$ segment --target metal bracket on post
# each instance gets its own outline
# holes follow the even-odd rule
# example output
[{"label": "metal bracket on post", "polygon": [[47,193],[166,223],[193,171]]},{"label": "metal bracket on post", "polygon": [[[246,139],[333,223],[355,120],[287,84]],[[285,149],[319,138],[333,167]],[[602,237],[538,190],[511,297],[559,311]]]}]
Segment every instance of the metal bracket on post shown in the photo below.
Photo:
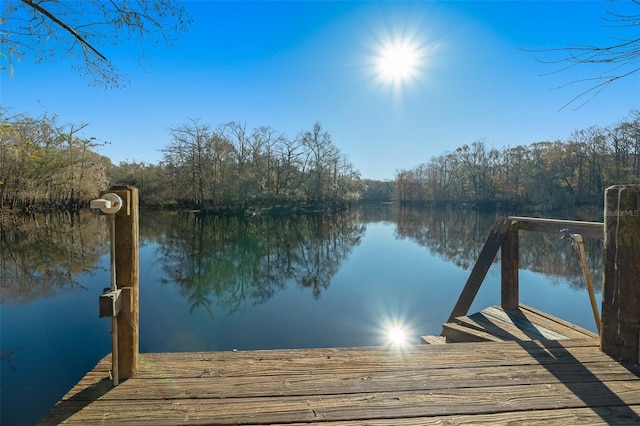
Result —
[{"label": "metal bracket on post", "polygon": [[123,305],[122,289],[111,290],[110,288],[105,288],[103,293],[99,299],[99,318],[108,317],[113,317],[117,316],[122,309]]}]

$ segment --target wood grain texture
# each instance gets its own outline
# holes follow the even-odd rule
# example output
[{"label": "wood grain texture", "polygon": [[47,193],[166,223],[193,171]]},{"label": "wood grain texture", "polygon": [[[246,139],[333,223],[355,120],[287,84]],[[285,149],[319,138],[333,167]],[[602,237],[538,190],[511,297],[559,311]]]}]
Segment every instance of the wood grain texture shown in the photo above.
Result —
[{"label": "wood grain texture", "polygon": [[506,235],[500,247],[501,257],[501,305],[504,310],[517,309],[519,302],[519,241],[518,230],[519,225],[517,221],[511,221]]},{"label": "wood grain texture", "polygon": [[128,292],[130,303],[123,304],[123,308],[117,316],[118,362],[119,379],[124,380],[135,375],[139,364],[139,194],[137,188],[130,186],[111,186],[110,191],[118,194],[124,200],[124,207],[115,215],[115,223],[116,281],[119,288],[129,288]]},{"label": "wood grain texture", "polygon": [[578,233],[582,235],[586,238],[597,239],[603,239],[603,234],[604,224],[600,222],[593,222],[551,219],[527,217],[509,216],[509,220],[518,222],[518,226],[520,230],[550,233],[560,235],[561,229],[568,229],[572,233]]},{"label": "wood grain texture", "polygon": [[467,316],[462,316],[455,318],[455,323],[449,323],[443,324],[443,334],[449,341],[464,342],[478,341],[533,340],[544,340],[581,339],[586,338],[597,339],[598,335],[571,323],[525,305],[520,304],[518,308],[506,311],[501,307],[496,306],[485,308],[480,312]]},{"label": "wood grain texture", "polygon": [[623,185],[606,188],[605,196],[605,206],[604,279],[602,295],[602,316],[601,345],[604,351],[614,357],[639,362],[640,344],[640,185]]},{"label": "wood grain texture", "polygon": [[370,424],[374,425],[487,424],[526,422],[555,424],[598,423],[632,424],[640,421],[640,367],[633,364],[621,364],[599,351],[597,339],[557,341],[519,341],[410,346],[401,351],[380,347],[186,353],[140,354],[140,374],[113,388],[108,379],[110,357],[106,357],[53,408],[41,424],[307,424]]}]

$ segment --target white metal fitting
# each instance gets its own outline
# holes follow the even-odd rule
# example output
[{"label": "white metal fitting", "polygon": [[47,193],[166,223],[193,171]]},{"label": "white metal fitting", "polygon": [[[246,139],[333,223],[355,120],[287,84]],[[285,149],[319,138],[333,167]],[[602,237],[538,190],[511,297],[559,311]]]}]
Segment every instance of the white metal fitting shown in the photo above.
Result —
[{"label": "white metal fitting", "polygon": [[117,194],[113,193],[105,193],[101,198],[90,201],[90,209],[100,209],[102,213],[107,214],[114,214],[118,212],[121,208],[123,204],[122,200]]}]

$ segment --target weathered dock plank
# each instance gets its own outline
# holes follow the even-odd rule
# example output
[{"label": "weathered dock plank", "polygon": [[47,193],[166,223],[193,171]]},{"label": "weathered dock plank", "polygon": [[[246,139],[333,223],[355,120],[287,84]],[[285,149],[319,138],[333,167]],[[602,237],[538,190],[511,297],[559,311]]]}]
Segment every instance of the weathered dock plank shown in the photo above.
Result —
[{"label": "weathered dock plank", "polygon": [[[519,333],[519,340],[538,340],[542,339],[559,340],[568,338],[564,330],[560,331],[558,326],[555,327],[549,323],[546,327],[541,324],[542,320],[538,318],[533,321],[522,314],[521,310],[506,311],[497,307],[490,307],[481,311],[478,316],[486,321],[511,333]],[[470,317],[474,317],[475,314]]]},{"label": "weathered dock plank", "polygon": [[595,338],[578,340],[475,343],[439,345],[418,345],[396,350],[380,347],[193,353],[141,354],[139,374],[114,388],[108,379],[109,356],[102,360],[43,420],[43,424],[67,423],[72,424],[262,424],[328,422],[332,424],[405,424],[440,424],[452,420],[452,424],[477,424],[537,419],[566,424],[582,419],[589,423],[610,422],[623,425],[625,420],[640,422],[640,367],[632,364],[620,364],[599,351]]},{"label": "weathered dock plank", "polygon": [[[446,337],[446,342],[498,341],[516,340],[520,341],[533,340],[552,340],[598,338],[597,334],[561,319],[525,305],[520,304],[515,310],[505,310],[501,307],[495,306],[489,307],[471,315],[456,317],[453,322],[443,324],[442,335]],[[423,338],[423,342],[429,343],[427,338]]]},{"label": "weathered dock plank", "polygon": [[[437,425],[460,426],[469,425],[480,426],[484,425],[521,424],[529,425],[533,424],[566,426],[567,425],[596,425],[601,424],[622,425],[638,425],[635,416],[640,415],[640,406],[629,406],[625,407],[608,407],[595,410],[590,408],[570,409],[560,409],[503,413],[496,413],[477,415],[464,415],[394,419],[393,426],[426,426]],[[323,426],[342,426],[363,425],[362,421],[331,421],[322,423]],[[366,426],[389,426],[389,420],[366,420]],[[295,423],[287,425],[298,426],[309,423]],[[608,423],[602,419],[607,419]]]},{"label": "weathered dock plank", "polygon": [[593,338],[598,338],[598,335],[577,325],[534,308],[520,303],[519,308],[519,313],[532,323],[541,325],[551,330],[554,330],[570,339]]},{"label": "weathered dock plank", "polygon": [[393,372],[377,372],[364,375],[360,372],[322,375],[308,374],[289,374],[266,376],[227,377],[205,376],[201,378],[159,379],[144,379],[144,387],[117,387],[102,396],[102,400],[151,399],[166,399],[167,395],[175,399],[227,398],[232,397],[293,395],[297,396],[365,392],[411,391],[448,389],[457,385],[451,381],[464,382],[466,386],[511,386],[515,384],[547,384],[565,382],[570,383],[577,382],[634,380],[640,372],[639,368],[629,369],[612,365],[608,362],[596,362],[589,365],[588,372],[584,367],[567,364],[551,365],[542,370],[539,365],[506,366],[497,371],[494,367],[484,367],[463,369],[454,373],[446,369],[430,369]]},{"label": "weathered dock plank", "polygon": [[[107,421],[122,424],[132,422],[158,424],[196,423],[200,422],[228,424],[232,423],[247,424],[299,421],[306,422],[324,420],[338,421],[401,418],[421,416],[440,416],[448,414],[480,414],[587,407],[590,401],[585,401],[585,396],[598,399],[591,402],[604,406],[640,405],[640,388],[631,389],[622,382],[607,382],[608,392],[602,392],[592,384],[573,384],[571,388],[561,385],[518,385],[502,387],[485,387],[459,388],[428,392],[372,392],[335,395],[231,398],[213,399],[118,400],[116,411],[112,401],[99,400],[79,411],[79,421],[93,423]],[[583,396],[578,398],[574,392],[580,392]]]}]

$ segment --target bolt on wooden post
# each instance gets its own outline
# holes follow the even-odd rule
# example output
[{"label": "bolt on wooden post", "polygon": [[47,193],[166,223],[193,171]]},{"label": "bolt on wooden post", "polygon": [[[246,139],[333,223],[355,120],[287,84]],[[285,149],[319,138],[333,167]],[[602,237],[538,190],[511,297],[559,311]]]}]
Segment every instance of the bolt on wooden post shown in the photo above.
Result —
[{"label": "bolt on wooden post", "polygon": [[640,363],[640,218],[640,185],[620,185],[610,187],[605,191],[604,232],[604,277],[602,299],[602,313],[601,350],[614,358]]}]

